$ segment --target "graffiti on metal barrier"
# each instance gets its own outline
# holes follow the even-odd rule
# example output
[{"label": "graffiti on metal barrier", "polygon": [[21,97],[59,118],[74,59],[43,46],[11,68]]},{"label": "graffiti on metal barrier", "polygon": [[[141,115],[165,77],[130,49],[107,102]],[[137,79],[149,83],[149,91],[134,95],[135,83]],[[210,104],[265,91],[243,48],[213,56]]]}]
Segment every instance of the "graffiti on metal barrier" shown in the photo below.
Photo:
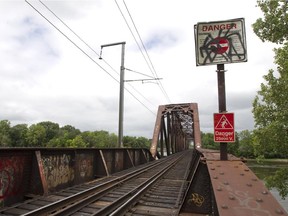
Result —
[{"label": "graffiti on metal barrier", "polygon": [[93,174],[93,156],[85,155],[84,154],[80,156],[79,164],[79,168],[78,168],[80,176],[80,177],[84,178],[87,177],[91,177]]},{"label": "graffiti on metal barrier", "polygon": [[23,173],[25,162],[25,157],[22,157],[17,156],[13,157],[2,157],[0,161],[0,200],[17,194],[23,189],[22,181],[23,179]]},{"label": "graffiti on metal barrier", "polygon": [[189,200],[188,199],[188,203],[194,203],[196,206],[201,207],[203,203],[205,200],[203,196],[197,193],[192,193]]},{"label": "graffiti on metal barrier", "polygon": [[45,157],[46,156],[42,157],[42,161],[45,175],[48,187],[49,188],[54,188],[62,184],[65,184],[70,182],[74,180],[74,170],[72,164],[72,158],[70,155],[64,154],[62,155],[53,155]]}]

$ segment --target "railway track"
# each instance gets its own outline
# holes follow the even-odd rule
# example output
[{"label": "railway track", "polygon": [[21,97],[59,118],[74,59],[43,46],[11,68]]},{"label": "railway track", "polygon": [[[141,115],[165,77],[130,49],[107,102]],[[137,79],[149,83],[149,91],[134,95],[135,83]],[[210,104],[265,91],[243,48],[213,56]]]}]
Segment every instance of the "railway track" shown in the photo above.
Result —
[{"label": "railway track", "polygon": [[46,196],[37,197],[4,209],[0,209],[0,215],[21,215],[25,216],[44,215],[71,215],[75,216],[102,215],[160,215],[178,215],[181,204],[186,190],[189,183],[187,180],[191,166],[192,155],[192,151],[188,150],[150,163],[117,173],[112,176],[107,177],[85,184],[69,188],[60,192]]}]

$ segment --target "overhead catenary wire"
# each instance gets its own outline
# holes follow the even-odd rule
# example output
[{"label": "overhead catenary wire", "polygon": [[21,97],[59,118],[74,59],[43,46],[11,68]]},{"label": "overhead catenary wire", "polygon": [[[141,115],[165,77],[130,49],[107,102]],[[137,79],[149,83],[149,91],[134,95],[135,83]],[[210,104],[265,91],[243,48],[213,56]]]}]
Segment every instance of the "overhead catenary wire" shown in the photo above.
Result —
[{"label": "overhead catenary wire", "polygon": [[[113,70],[118,76],[119,74],[119,72],[112,67],[106,60],[102,58],[101,53],[102,55],[102,48],[100,55],[86,42],[71,28],[54,12],[43,2],[40,0],[38,1],[51,13],[66,27],[82,42],[93,52],[99,57],[99,59],[103,60],[103,62],[109,66],[111,70]],[[128,84],[132,89],[136,92],[147,102],[151,105],[154,106],[150,101],[149,99],[148,99],[132,85]],[[127,90],[125,87],[124,88]]]},{"label": "overhead catenary wire", "polygon": [[[121,13],[122,17],[124,20],[131,34],[134,39],[135,43],[137,44],[138,48],[140,51],[149,69],[154,76],[155,73],[152,69],[148,61],[143,52],[141,47],[138,42],[133,32],[128,23],[128,22],[125,17],[119,5],[116,0],[114,0],[117,6],[120,13]],[[167,101],[168,100],[170,102],[169,96],[168,95],[164,89],[160,81],[159,83],[160,89],[164,95]],[[157,79],[157,76],[156,77]]]},{"label": "overhead catenary wire", "polygon": [[[86,56],[106,73],[114,80],[119,83],[119,80],[117,79],[104,68],[99,64],[87,53],[79,46],[72,40],[63,32],[55,25],[46,17],[27,0],[24,1],[34,10],[43,18],[51,25],[60,33],[70,42]],[[124,89],[135,99],[141,104],[154,115],[157,115],[143,103],[129,90],[126,88]]]},{"label": "overhead catenary wire", "polygon": [[[153,75],[157,78],[158,78],[158,75],[155,69],[154,64],[153,64],[146,48],[144,44],[141,36],[136,25],[132,16],[129,10],[127,5],[124,0],[123,1],[124,5],[131,20],[133,24],[135,30],[137,34],[139,39],[141,42],[142,46],[144,49],[147,57],[150,63],[151,67],[151,68],[149,67]],[[161,82],[158,80],[159,85],[162,92],[168,101],[170,102],[170,99]],[[138,48],[141,49],[139,45],[138,46]],[[119,10],[121,10],[120,7],[119,8],[118,6]],[[139,43],[136,41],[137,45]],[[128,22],[125,23],[128,25]],[[134,40],[136,40],[135,38],[134,36]],[[142,50],[141,53],[143,53]],[[120,13],[123,14],[122,12]],[[124,19],[124,17],[122,14],[123,17]],[[152,71],[151,69],[152,67]],[[130,30],[130,27],[129,28]]]},{"label": "overhead catenary wire", "polygon": [[104,68],[99,64],[90,56],[73,41],[63,32],[55,25],[46,17],[38,10],[29,2],[27,1],[29,0],[26,0],[24,1],[28,4],[41,16],[60,33],[69,41],[85,55],[91,60],[99,67],[104,71],[112,78],[116,81],[118,82],[118,80],[114,77]]},{"label": "overhead catenary wire", "polygon": [[[72,29],[55,13],[43,2],[40,0],[38,1],[50,12],[66,27],[82,42],[93,52],[99,57],[101,56],[87,43]],[[119,71],[118,73],[107,61],[103,60],[111,69],[119,75]]]}]

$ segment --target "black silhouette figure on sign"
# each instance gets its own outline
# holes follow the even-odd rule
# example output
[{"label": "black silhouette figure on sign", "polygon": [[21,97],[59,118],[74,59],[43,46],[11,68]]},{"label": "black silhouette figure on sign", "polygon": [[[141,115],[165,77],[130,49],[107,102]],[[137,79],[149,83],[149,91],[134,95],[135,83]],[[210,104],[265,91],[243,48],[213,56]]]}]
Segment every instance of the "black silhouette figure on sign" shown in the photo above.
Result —
[{"label": "black silhouette figure on sign", "polygon": [[[228,28],[226,32],[223,33],[223,29],[220,29],[218,34],[216,38],[212,38],[214,37],[209,33],[205,39],[203,44],[200,48],[200,52],[202,59],[203,57],[204,59],[203,64],[204,65],[208,62],[212,63],[214,62],[216,57],[220,55],[222,57],[228,62],[232,62],[233,58],[233,57],[237,56],[238,60],[243,60],[246,56],[246,52],[243,40],[242,39],[241,34],[238,32],[231,32],[230,30],[236,25],[235,23],[231,23],[230,28]],[[235,40],[239,41],[236,48],[235,41]],[[206,53],[206,57],[205,58],[204,57]],[[238,52],[241,51],[243,52]]]}]

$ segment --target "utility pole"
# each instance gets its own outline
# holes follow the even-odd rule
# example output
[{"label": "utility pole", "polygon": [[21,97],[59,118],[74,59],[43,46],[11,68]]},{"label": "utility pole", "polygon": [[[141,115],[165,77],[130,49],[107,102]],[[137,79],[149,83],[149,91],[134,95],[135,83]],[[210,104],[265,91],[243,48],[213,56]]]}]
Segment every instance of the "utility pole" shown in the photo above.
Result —
[{"label": "utility pole", "polygon": [[101,57],[102,49],[105,47],[118,45],[122,45],[121,59],[120,74],[120,84],[119,103],[119,113],[118,132],[118,147],[123,147],[123,122],[124,104],[124,70],[125,70],[124,66],[124,62],[125,46],[126,42],[119,42],[117,43],[113,43],[109,44],[101,45],[101,49],[100,58],[98,59],[102,59]]}]

